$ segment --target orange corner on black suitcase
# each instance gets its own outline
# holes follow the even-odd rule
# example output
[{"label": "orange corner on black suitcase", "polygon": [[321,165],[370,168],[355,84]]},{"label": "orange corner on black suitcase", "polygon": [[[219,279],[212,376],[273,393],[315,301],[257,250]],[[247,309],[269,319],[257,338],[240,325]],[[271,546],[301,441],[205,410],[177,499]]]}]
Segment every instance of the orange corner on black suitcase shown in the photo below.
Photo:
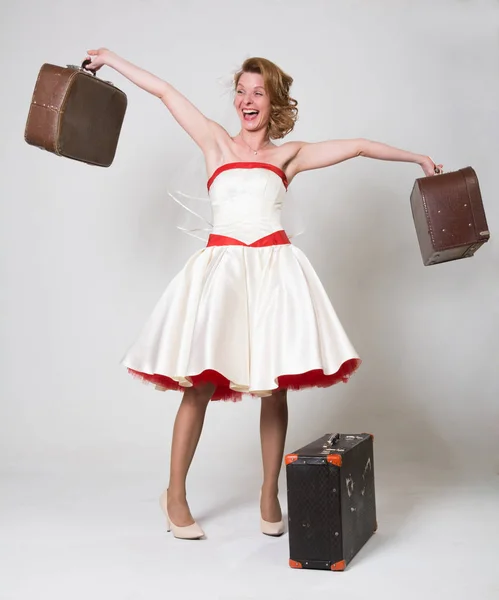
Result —
[{"label": "orange corner on black suitcase", "polygon": [[338,454],[331,454],[327,456],[327,462],[334,465],[338,467],[342,467],[342,456]]}]

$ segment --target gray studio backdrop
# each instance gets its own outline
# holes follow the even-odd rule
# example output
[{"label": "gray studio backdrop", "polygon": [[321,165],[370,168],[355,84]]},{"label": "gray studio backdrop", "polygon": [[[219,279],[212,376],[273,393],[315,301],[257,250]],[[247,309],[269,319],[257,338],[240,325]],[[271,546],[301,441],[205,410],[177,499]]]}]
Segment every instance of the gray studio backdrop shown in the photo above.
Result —
[{"label": "gray studio backdrop", "polygon": [[[329,169],[302,174],[291,185],[301,206],[306,233],[295,242],[306,252],[319,274],[345,328],[365,363],[348,385],[291,394],[288,452],[328,431],[375,433],[377,473],[388,478],[395,467],[402,485],[415,474],[433,481],[462,481],[496,473],[499,468],[498,434],[499,288],[498,267],[499,211],[497,187],[499,81],[497,77],[499,3],[491,0],[280,1],[253,0],[249,11],[244,3],[225,0],[85,2],[54,0],[44,3],[22,0],[1,6],[0,69],[2,76],[0,212],[0,315],[1,331],[0,426],[1,466],[4,471],[51,473],[89,470],[151,473],[159,489],[167,479],[170,433],[180,397],[176,392],[161,393],[130,378],[119,363],[170,280],[201,244],[174,228],[179,212],[165,192],[180,165],[191,160],[197,150],[161,104],[108,68],[100,73],[127,92],[130,101],[114,165],[105,170],[49,155],[23,143],[23,131],[35,79],[42,62],[78,63],[90,47],[106,46],[173,83],[210,117],[225,111],[220,85],[246,56],[259,55],[272,59],[295,78],[293,93],[299,102],[300,119],[290,139],[317,141],[332,138],[365,137],[430,155],[450,170],[472,165],[478,173],[492,237],[474,258],[432,267],[423,267],[409,205],[411,186],[422,173],[417,165],[388,163],[359,158]],[[253,491],[256,499],[259,474],[258,400],[248,399],[240,404],[212,404],[191,479],[200,503],[208,485]]]}]

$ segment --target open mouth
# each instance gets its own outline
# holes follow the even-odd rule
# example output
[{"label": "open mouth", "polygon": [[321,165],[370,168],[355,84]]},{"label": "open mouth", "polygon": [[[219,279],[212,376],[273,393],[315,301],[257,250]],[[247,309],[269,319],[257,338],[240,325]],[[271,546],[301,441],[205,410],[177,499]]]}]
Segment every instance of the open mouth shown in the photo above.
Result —
[{"label": "open mouth", "polygon": [[244,120],[247,121],[251,121],[257,118],[259,111],[258,111],[254,109],[245,109],[241,112],[243,112]]}]

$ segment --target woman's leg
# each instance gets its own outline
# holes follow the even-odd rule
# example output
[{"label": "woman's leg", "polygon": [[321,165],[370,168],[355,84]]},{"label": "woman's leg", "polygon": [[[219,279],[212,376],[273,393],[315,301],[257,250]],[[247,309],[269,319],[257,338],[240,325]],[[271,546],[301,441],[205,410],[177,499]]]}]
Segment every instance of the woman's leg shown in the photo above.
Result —
[{"label": "woman's leg", "polygon": [[263,519],[273,523],[281,520],[282,514],[277,496],[278,492],[278,479],[282,463],[288,421],[287,390],[280,390],[270,396],[261,398],[261,406],[260,429],[263,465],[263,481],[261,501],[261,514]]},{"label": "woman's leg", "polygon": [[167,496],[167,506],[169,515],[173,523],[179,527],[188,526],[194,522],[189,509],[186,498],[186,477],[194,455],[202,430],[207,406],[215,389],[215,385],[207,384],[206,385],[189,388],[184,392],[183,398],[176,417],[173,431],[170,467],[170,477]]}]

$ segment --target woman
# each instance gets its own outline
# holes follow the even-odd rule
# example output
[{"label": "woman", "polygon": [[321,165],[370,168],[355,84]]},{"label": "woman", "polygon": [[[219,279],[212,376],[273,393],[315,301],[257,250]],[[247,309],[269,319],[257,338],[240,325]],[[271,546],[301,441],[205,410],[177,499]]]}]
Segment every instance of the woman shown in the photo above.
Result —
[{"label": "woman", "polygon": [[287,187],[299,172],[330,166],[357,156],[418,163],[428,177],[437,169],[431,158],[362,139],[324,141],[320,143],[290,142],[277,146],[271,140],[281,139],[292,130],[297,116],[296,101],[289,96],[292,79],[268,59],[257,58],[247,59],[235,77],[235,107],[241,123],[241,131],[233,138],[218,124],[207,118],[170,84],[128,62],[107,49],[88,50],[89,69],[96,70],[107,64],[144,90],[160,98],[183,129],[191,136],[205,156],[214,223],[207,247],[196,253],[168,286],[139,337],[122,361],[132,374],[163,389],[184,390],[173,432],[169,485],[160,502],[175,537],[198,540],[204,533],[191,516],[186,498],[186,478],[202,429],[206,409],[210,400],[237,399],[244,393],[262,397],[260,427],[263,464],[263,482],[260,499],[262,533],[280,535],[285,531],[278,499],[278,478],[283,455],[287,424],[287,389],[329,385],[347,380],[361,362],[342,328],[317,275],[302,252],[290,244],[280,224],[280,212]]}]

